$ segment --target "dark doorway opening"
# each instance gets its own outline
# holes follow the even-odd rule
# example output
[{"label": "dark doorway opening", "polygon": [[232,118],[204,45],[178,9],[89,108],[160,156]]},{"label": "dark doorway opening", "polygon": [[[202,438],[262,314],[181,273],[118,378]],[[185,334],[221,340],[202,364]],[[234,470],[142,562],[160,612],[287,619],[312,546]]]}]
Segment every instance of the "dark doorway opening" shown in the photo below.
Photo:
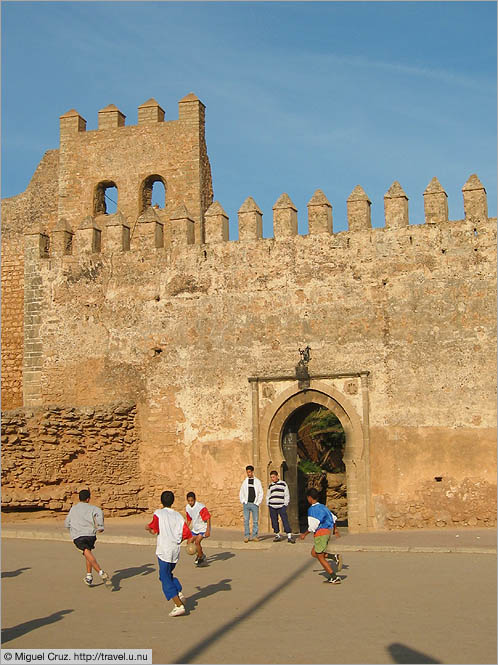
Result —
[{"label": "dark doorway opening", "polygon": [[338,518],[338,525],[347,527],[347,495],[345,465],[343,459],[345,443],[345,433],[339,419],[328,409],[315,403],[309,403],[295,410],[285,423],[282,433],[282,448],[285,461],[283,465],[283,477],[289,485],[291,500],[288,511],[292,529],[303,533],[307,528],[307,512],[309,505],[306,498],[306,490],[310,487],[314,487],[319,491],[321,503],[327,506]]}]

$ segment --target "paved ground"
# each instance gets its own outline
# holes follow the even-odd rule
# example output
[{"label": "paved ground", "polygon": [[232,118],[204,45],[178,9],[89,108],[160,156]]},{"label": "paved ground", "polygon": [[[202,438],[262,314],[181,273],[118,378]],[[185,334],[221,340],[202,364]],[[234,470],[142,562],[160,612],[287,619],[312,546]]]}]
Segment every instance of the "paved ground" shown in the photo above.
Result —
[{"label": "paved ground", "polygon": [[[496,553],[497,539],[496,529],[446,529],[373,532],[358,534],[348,534],[347,529],[341,529],[341,539],[334,539],[334,548],[342,552],[355,551],[392,551]],[[68,532],[63,526],[64,516],[35,518],[31,515],[28,519],[22,519],[22,514],[2,514],[2,538],[9,537],[68,541]],[[125,518],[107,518],[105,532],[99,536],[99,542],[145,545],[150,544],[150,536],[145,532],[144,527],[150,516],[142,515]],[[204,542],[208,549],[265,549],[273,547],[272,540],[273,534],[263,533],[262,542],[244,544],[242,530],[214,527],[211,538]]]},{"label": "paved ground", "polygon": [[[207,568],[197,569],[183,550],[177,570],[187,598],[188,617],[168,618],[171,603],[166,603],[158,581],[153,537],[148,545],[106,544],[100,541],[96,553],[103,566],[113,572],[114,591],[108,591],[102,584],[88,589],[82,582],[84,571],[82,558],[71,543],[37,539],[9,538],[2,541],[2,601],[3,647],[10,648],[153,648],[153,663],[496,663],[496,556],[481,548],[478,554],[432,552],[353,551],[346,554],[341,586],[323,585],[319,567],[308,555],[311,543],[250,544],[254,549],[210,547]],[[335,542],[348,542],[346,537]]]}]

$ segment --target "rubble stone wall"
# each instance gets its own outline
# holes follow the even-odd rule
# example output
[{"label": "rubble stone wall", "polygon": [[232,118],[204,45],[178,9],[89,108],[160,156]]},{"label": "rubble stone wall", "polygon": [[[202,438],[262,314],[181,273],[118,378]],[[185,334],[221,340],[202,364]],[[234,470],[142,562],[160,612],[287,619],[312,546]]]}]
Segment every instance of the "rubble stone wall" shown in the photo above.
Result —
[{"label": "rubble stone wall", "polygon": [[126,515],[147,508],[147,498],[140,480],[139,461],[139,442],[136,429],[136,406],[118,404],[104,407],[70,408],[48,406],[34,410],[18,409],[2,413],[2,508],[12,510],[39,508],[58,511],[68,511],[78,491],[88,487],[92,492],[92,500],[102,506],[108,514]]},{"label": "rubble stone wall", "polygon": [[497,512],[496,507],[496,486],[492,483],[477,477],[462,479],[438,477],[438,482],[423,481],[410,497],[405,492],[396,497],[385,495],[375,497],[382,516],[378,520],[379,527],[389,529],[449,527],[496,527]]}]

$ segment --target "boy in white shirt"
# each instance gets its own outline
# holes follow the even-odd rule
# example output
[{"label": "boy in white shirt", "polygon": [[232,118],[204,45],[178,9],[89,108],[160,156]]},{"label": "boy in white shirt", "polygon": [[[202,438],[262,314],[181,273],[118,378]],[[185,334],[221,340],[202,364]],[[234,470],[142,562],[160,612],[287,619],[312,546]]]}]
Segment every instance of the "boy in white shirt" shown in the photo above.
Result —
[{"label": "boy in white shirt", "polygon": [[208,510],[204,504],[196,500],[196,494],[192,491],[187,493],[186,497],[187,501],[186,512],[187,525],[191,528],[192,536],[188,542],[195,542],[197,553],[194,563],[199,567],[205,561],[206,557],[202,549],[201,543],[202,539],[210,537],[211,520],[211,516]]},{"label": "boy in white shirt", "polygon": [[239,498],[243,507],[244,525],[244,542],[248,542],[251,540],[250,535],[250,515],[252,515],[252,541],[259,541],[258,537],[259,507],[263,499],[263,490],[261,482],[254,474],[254,466],[247,464],[246,469],[247,476],[244,480],[239,491]]},{"label": "boy in white shirt", "polygon": [[163,592],[167,600],[173,600],[175,606],[168,616],[174,617],[186,614],[184,605],[185,597],[182,593],[182,586],[177,578],[173,577],[173,571],[179,559],[181,541],[191,538],[192,534],[181,514],[171,508],[174,501],[174,494],[170,491],[164,491],[161,495],[161,502],[164,508],[155,510],[152,521],[144,528],[151,533],[157,535],[157,542],[156,553],[159,565],[159,578],[162,584]]}]

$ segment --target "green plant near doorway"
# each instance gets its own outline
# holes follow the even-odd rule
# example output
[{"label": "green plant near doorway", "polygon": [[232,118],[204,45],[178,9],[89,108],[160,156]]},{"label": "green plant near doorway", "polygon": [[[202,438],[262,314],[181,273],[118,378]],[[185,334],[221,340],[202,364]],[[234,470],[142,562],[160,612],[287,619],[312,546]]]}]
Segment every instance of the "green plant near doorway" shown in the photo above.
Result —
[{"label": "green plant near doorway", "polygon": [[306,459],[301,459],[298,464],[298,469],[304,473],[309,474],[322,473],[322,468],[310,460]]},{"label": "green plant near doorway", "polygon": [[331,472],[343,472],[345,468],[342,458],[345,444],[345,434],[339,419],[329,410],[321,407],[314,410],[306,416],[299,427],[298,436],[298,450],[301,461],[299,466],[304,473]]}]

